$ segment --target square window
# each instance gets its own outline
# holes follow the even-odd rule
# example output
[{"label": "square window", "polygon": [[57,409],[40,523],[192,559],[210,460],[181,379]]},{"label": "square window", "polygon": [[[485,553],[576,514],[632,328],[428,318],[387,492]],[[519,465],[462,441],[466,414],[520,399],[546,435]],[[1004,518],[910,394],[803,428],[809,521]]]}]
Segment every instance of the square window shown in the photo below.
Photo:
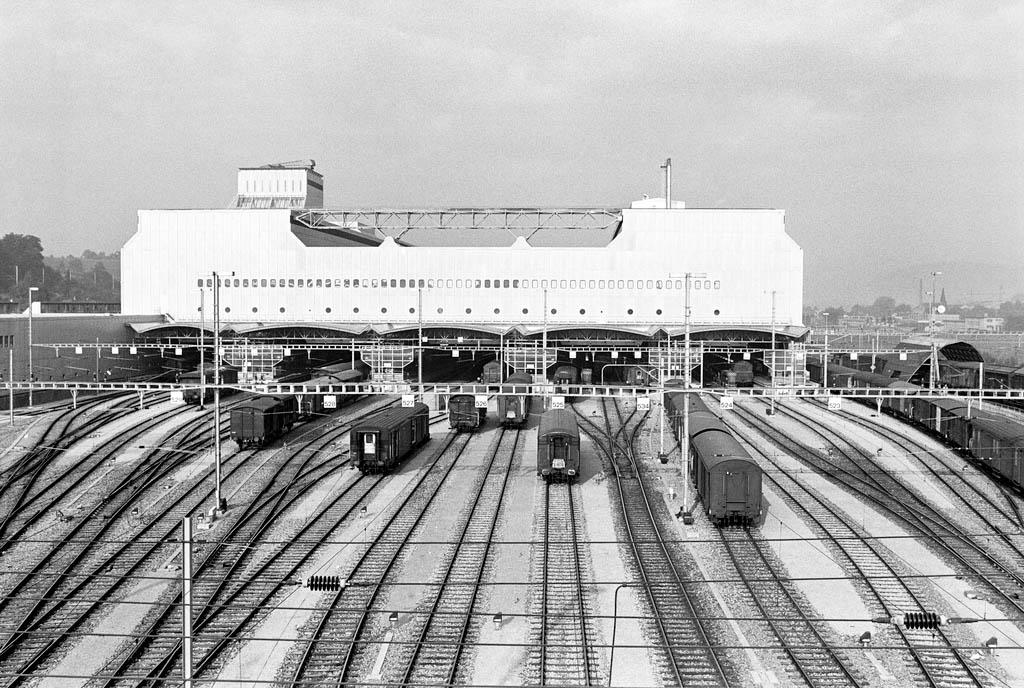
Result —
[{"label": "square window", "polygon": [[266,287],[267,287],[268,280],[266,278],[262,278],[261,281],[261,286],[265,288]]},{"label": "square window", "polygon": [[446,287],[449,288],[453,288],[454,284],[454,280],[450,278],[446,280]]},{"label": "square window", "polygon": [[[576,289],[577,282],[575,281],[577,280],[570,280],[570,288],[572,289]],[[581,280],[581,287],[583,283]]]},{"label": "square window", "polygon": [[321,279],[317,279],[315,285],[317,287],[322,287],[322,281]]},{"label": "square window", "polygon": [[627,285],[628,285],[627,288],[629,289],[633,289],[634,287],[634,281],[632,280],[628,280]]},{"label": "square window", "polygon": [[461,289],[463,286],[463,280],[461,279],[456,279],[456,288]]},{"label": "square window", "polygon": [[647,280],[647,284],[646,285],[647,289],[653,289],[653,280]]},{"label": "square window", "polygon": [[399,280],[399,284],[400,288],[406,288],[406,278],[405,280],[404,278]]},{"label": "square window", "polygon": [[352,287],[356,288],[360,287],[360,282],[359,278],[353,278],[352,283]]},{"label": "square window", "polygon": [[701,289],[701,281],[699,280],[695,280],[693,285],[695,289]]},{"label": "square window", "polygon": [[392,288],[396,288],[397,286],[397,280],[393,278],[390,281],[390,285]]},{"label": "square window", "polygon": [[478,279],[476,279],[474,283],[474,287],[477,289],[481,289],[482,280]]},{"label": "square window", "polygon": [[566,289],[568,285],[567,284],[567,280],[562,279],[564,280],[560,280],[560,285],[559,285],[561,289]]},{"label": "square window", "polygon": [[197,286],[201,288],[204,286],[203,280],[200,278],[198,281],[198,282]]},{"label": "square window", "polygon": [[503,281],[503,288],[507,288],[506,289],[510,287],[510,280],[506,279],[504,280]]},{"label": "square window", "polygon": [[515,279],[517,280],[512,280],[512,287],[515,288],[519,288],[519,280]]},{"label": "square window", "polygon": [[532,288],[536,289],[539,286],[538,281],[537,279],[533,279],[532,281],[531,279],[532,287]]},{"label": "square window", "polygon": [[276,285],[277,280],[273,278],[271,278],[269,282],[270,282],[270,287],[275,287],[276,289],[277,283]]},{"label": "square window", "polygon": [[706,280],[704,281],[705,289],[711,289],[712,282],[710,281],[712,280]]},{"label": "square window", "polygon": [[589,280],[589,288],[592,290],[596,288],[596,281],[594,280]]},{"label": "square window", "polygon": [[719,280],[715,280],[713,283],[713,288],[716,289],[720,289],[721,284]]},{"label": "square window", "polygon": [[605,280],[599,280],[599,289],[605,289]]},{"label": "square window", "polygon": [[661,280],[657,280],[656,283],[656,289],[662,289],[662,282]]},{"label": "square window", "polygon": [[292,279],[288,279],[288,287],[292,288],[295,286],[294,279],[295,278],[290,278]]},{"label": "square window", "polygon": [[419,279],[418,282],[418,286],[419,288],[423,288],[427,285],[425,285],[425,280],[423,279]]},{"label": "square window", "polygon": [[618,280],[617,283],[618,289],[623,289],[625,288],[624,284],[625,286],[624,280]]},{"label": "square window", "polygon": [[546,289],[548,286],[548,280],[544,279],[546,280],[541,280],[541,288]]},{"label": "square window", "polygon": [[491,284],[491,280],[490,279],[486,279],[485,281],[484,279],[484,287],[486,288],[490,288]]}]

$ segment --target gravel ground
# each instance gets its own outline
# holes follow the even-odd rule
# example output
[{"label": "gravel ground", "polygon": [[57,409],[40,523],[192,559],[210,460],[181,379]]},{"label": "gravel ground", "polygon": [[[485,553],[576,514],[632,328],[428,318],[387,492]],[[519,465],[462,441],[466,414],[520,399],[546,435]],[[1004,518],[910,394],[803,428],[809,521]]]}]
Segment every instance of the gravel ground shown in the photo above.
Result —
[{"label": "gravel ground", "polygon": [[[486,580],[494,585],[484,587],[476,609],[488,616],[501,612],[504,620],[497,629],[492,622],[475,624],[476,632],[470,641],[478,643],[472,655],[474,659],[471,671],[460,672],[471,685],[518,685],[522,683],[521,673],[527,661],[530,624],[525,615],[529,613],[530,547],[522,544],[499,544],[492,548],[493,563],[488,567]],[[495,543],[530,541],[533,536],[532,527],[534,510],[543,506],[543,492],[538,492],[539,478],[536,474],[537,432],[537,415],[532,415],[527,428],[520,434],[520,459],[513,465],[508,488],[494,536]]]},{"label": "gravel ground", "polygon": [[[366,504],[366,514],[347,521],[334,531],[300,572],[299,579],[304,580],[312,575],[339,575],[345,578],[354,560],[365,550],[364,543],[372,542],[393,510],[405,495],[409,487],[444,437],[439,425],[432,428],[432,440],[402,465],[396,473],[386,477],[372,493]],[[237,682],[238,686],[258,688],[274,678],[287,664],[288,653],[300,647],[291,641],[248,640],[242,643],[235,655],[225,664],[218,678]],[[275,609],[265,616],[251,631],[254,638],[280,638],[291,639],[300,637],[302,627],[311,620],[313,610],[329,593],[311,591],[302,586],[297,586],[277,604],[291,609]],[[346,470],[337,479],[318,485],[300,505],[288,515],[289,525],[274,528],[267,536],[269,540],[282,540],[306,516],[314,512],[317,507],[361,475],[357,470]]]},{"label": "gravel ground", "polygon": [[[592,579],[603,584],[595,586],[594,611],[601,616],[601,637],[593,640],[606,646],[600,650],[601,678],[611,685],[658,686],[661,682],[651,671],[650,653],[638,617],[647,613],[643,595],[634,588],[624,588],[619,591],[617,607],[615,601],[616,583],[631,581],[623,556],[631,556],[627,547],[616,542],[617,536],[613,514],[617,506],[607,474],[602,469],[598,450],[585,434],[581,439],[581,455],[585,463],[583,479],[580,486],[588,533],[591,541],[590,554],[593,570]],[[613,620],[616,616],[615,641],[616,646],[612,680],[608,681],[608,672]],[[577,404],[581,412],[588,413],[599,406],[595,401],[587,401]]]},{"label": "gravel ground", "polygon": [[[1010,622],[999,622],[1004,616],[989,603],[964,597],[972,586],[956,577],[957,572],[918,539],[858,497],[838,488],[823,476],[806,470],[799,477],[805,485],[828,498],[833,504],[854,518],[868,535],[888,538],[883,543],[894,555],[897,568],[908,574],[932,576],[925,584],[927,595],[937,612],[952,616],[987,618],[986,622],[950,627],[953,639],[969,646],[973,640],[980,647],[975,659],[985,671],[1001,675],[1009,685],[1024,685],[1023,653],[1011,649],[999,651],[989,657],[980,651],[981,642],[995,636],[1001,647],[1024,647],[1024,634]],[[816,605],[823,616],[842,618],[851,603],[835,594],[816,601]],[[865,653],[871,660],[881,655],[882,668],[877,667],[883,679],[888,671],[899,676],[902,657],[883,652]],[[939,508],[941,503],[953,506],[941,486],[930,485],[919,490],[923,498],[938,497],[933,503]],[[813,446],[821,440],[807,429],[790,423],[785,425],[796,439]],[[844,435],[856,435],[849,423],[822,415],[823,419],[837,424]],[[867,408],[859,409],[857,404],[844,404],[844,409],[869,417],[871,412]],[[803,464],[779,454],[779,459],[790,468],[798,470]],[[922,437],[917,431],[904,425],[896,425],[903,432]],[[880,643],[887,631],[876,626],[873,630]],[[951,513],[955,519],[962,517],[962,511],[954,509]],[[920,474],[920,469],[914,466],[912,475],[916,479]],[[777,416],[775,421],[781,423],[785,420]],[[796,523],[790,522],[788,528],[795,528]],[[907,465],[905,457],[899,465]],[[810,405],[802,404],[802,411]]]}]

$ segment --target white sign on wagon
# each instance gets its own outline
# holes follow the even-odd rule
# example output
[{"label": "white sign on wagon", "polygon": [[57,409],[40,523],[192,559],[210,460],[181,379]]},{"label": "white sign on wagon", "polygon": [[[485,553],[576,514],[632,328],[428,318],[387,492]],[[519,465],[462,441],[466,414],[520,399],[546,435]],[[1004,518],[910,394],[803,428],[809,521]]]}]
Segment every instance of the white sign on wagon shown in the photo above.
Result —
[{"label": "white sign on wagon", "polygon": [[482,408],[486,409],[488,405],[488,395],[475,395],[475,408]]},{"label": "white sign on wagon", "polygon": [[337,395],[325,395],[324,398],[323,405],[325,409],[337,409]]},{"label": "white sign on wagon", "polygon": [[720,398],[720,410],[732,410],[734,407],[734,397],[726,395]]},{"label": "white sign on wagon", "polygon": [[842,398],[838,396],[834,396],[830,395],[828,399],[828,410],[840,410],[841,406]]},{"label": "white sign on wagon", "polygon": [[637,411],[649,411],[651,403],[649,397],[645,396],[637,397]]},{"label": "white sign on wagon", "polygon": [[412,408],[415,404],[415,395],[411,394],[403,394],[401,406],[404,408]]},{"label": "white sign on wagon", "polygon": [[565,400],[564,396],[553,396],[551,399],[550,409],[565,409]]}]

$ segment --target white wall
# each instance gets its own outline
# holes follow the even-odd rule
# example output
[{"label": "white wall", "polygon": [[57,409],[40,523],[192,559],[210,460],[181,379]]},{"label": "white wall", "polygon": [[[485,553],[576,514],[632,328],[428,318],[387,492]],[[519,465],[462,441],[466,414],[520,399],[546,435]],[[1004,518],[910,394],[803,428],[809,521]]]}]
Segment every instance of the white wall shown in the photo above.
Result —
[{"label": "white wall", "polygon": [[[215,270],[233,280],[331,279],[332,287],[226,287],[221,289],[222,318],[227,322],[417,322],[417,288],[344,287],[344,280],[434,279],[434,287],[423,290],[424,318],[437,322],[516,324],[541,324],[546,279],[549,323],[647,325],[677,325],[683,321],[684,290],[664,288],[667,276],[703,272],[708,277],[691,291],[692,323],[726,327],[768,323],[771,318],[771,290],[776,290],[776,324],[800,324],[802,312],[802,251],[785,232],[782,210],[696,210],[624,209],[622,231],[608,246],[597,248],[532,248],[520,242],[512,247],[401,247],[390,241],[379,247],[307,248],[290,232],[289,210],[234,210],[139,211],[139,229],[122,250],[122,307],[125,312],[163,312],[185,322],[199,319],[199,277]],[[531,280],[529,288],[456,288],[459,280]],[[647,289],[647,280],[662,280],[662,288]]]}]

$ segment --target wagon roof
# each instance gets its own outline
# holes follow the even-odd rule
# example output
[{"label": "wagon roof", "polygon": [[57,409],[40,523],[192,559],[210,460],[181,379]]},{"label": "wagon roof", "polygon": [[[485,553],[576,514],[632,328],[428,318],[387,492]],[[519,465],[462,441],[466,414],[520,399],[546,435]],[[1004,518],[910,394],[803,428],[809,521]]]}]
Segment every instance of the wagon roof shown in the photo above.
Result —
[{"label": "wagon roof", "polygon": [[692,443],[696,450],[703,456],[731,456],[750,457],[747,452],[733,435],[726,429],[720,426],[716,428],[708,428],[692,438]]},{"label": "wagon roof", "polygon": [[1010,442],[1022,447],[1024,447],[1024,428],[1018,423],[1012,420],[1005,418],[976,418],[972,421],[974,426],[983,430],[993,437],[1003,442]]},{"label": "wagon roof", "polygon": [[260,410],[267,410],[275,407],[282,403],[282,399],[274,396],[259,396],[235,406],[233,410],[245,409],[248,408]]},{"label": "wagon roof", "polygon": [[376,430],[393,427],[396,423],[400,423],[416,415],[429,413],[428,407],[422,403],[417,403],[412,407],[402,407],[390,408],[380,412],[355,424],[351,432],[372,430]]},{"label": "wagon roof", "polygon": [[363,377],[362,372],[357,369],[349,369],[313,378],[304,384],[311,386],[319,385],[324,386],[334,384],[341,384],[361,381]]},{"label": "wagon roof", "polygon": [[507,378],[503,384],[506,385],[527,385],[532,384],[533,380],[532,375],[525,373],[515,373]]},{"label": "wagon roof", "polygon": [[538,438],[542,438],[547,435],[552,434],[567,434],[577,436],[579,434],[577,421],[573,412],[567,409],[550,409],[542,415],[538,432]]}]

